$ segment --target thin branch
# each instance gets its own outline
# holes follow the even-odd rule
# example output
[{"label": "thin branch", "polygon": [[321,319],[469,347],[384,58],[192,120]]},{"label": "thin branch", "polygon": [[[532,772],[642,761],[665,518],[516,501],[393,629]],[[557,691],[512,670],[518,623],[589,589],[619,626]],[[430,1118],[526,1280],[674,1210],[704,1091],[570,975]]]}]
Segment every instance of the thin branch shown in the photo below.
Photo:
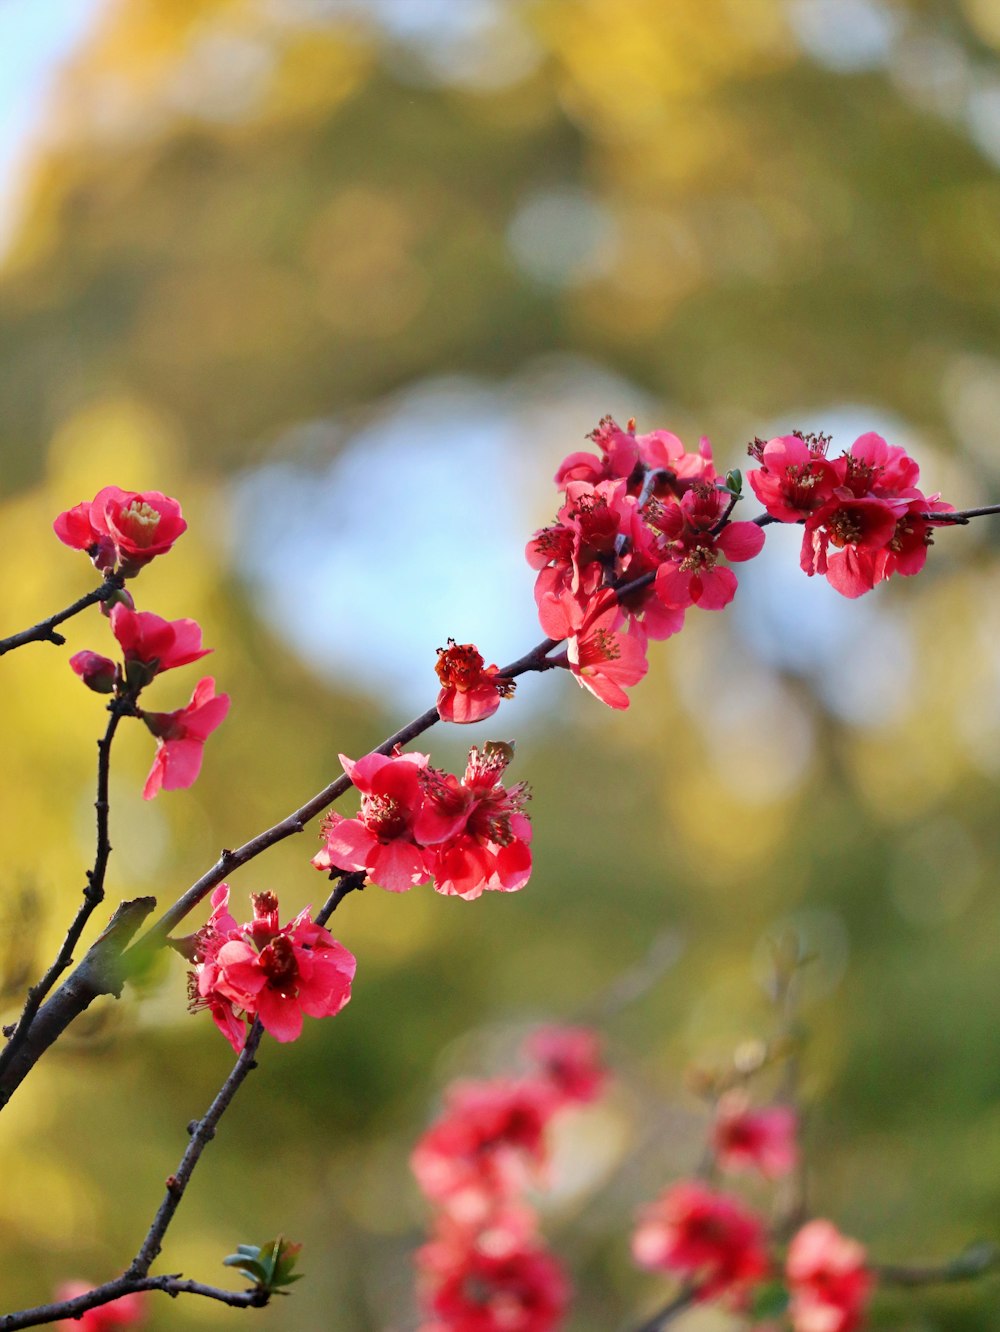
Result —
[{"label": "thin branch", "polygon": [[909,1288],[974,1280],[1000,1269],[1000,1247],[990,1241],[971,1245],[956,1257],[942,1264],[913,1266],[886,1264],[872,1266],[871,1270],[883,1285]]},{"label": "thin branch", "polygon": [[333,876],[339,881],[322,909],[316,918],[316,923],[324,927],[330,917],[337,909],[346,896],[352,892],[362,890],[366,879],[366,871],[357,871],[353,872],[338,872]]},{"label": "thin branch", "polygon": [[116,730],[126,712],[116,700],[108,705],[111,715],[104,735],[98,742],[99,755],[95,806],[97,818],[97,833],[94,866],[88,873],[82,902],[54,961],[41,979],[29,989],[21,1015],[12,1032],[5,1029],[10,1038],[0,1055],[0,1075],[6,1069],[26,1038],[31,1025],[44,999],[58,978],[72,964],[72,956],[90,916],[104,898],[104,884],[111,848],[109,837],[109,783],[111,746]]},{"label": "thin branch", "polygon": [[686,1286],[676,1296],[649,1319],[636,1328],[634,1332],[659,1332],[673,1322],[697,1301],[697,1287]]},{"label": "thin branch", "polygon": [[177,1274],[133,1279],[123,1275],[74,1298],[19,1311],[0,1317],[0,1332],[9,1332],[66,1319],[78,1319],[88,1310],[108,1303],[125,1295],[150,1291],[162,1292],[174,1298],[181,1294],[191,1294],[214,1300],[234,1308],[261,1308],[270,1302],[270,1293],[259,1288],[236,1292],[186,1279]]},{"label": "thin branch", "polygon": [[68,607],[31,627],[0,640],[0,656],[14,649],[30,643],[47,641],[59,646],[65,643],[65,637],[55,631],[55,627],[90,606],[106,600],[123,586],[124,580],[120,575],[108,576],[99,587],[86,594]]},{"label": "thin branch", "polygon": [[175,1173],[168,1178],[165,1196],[143,1241],[125,1276],[131,1278],[144,1278],[161,1249],[164,1236],[171,1222],[204,1149],[214,1136],[216,1126],[248,1075],[256,1067],[255,1056],[264,1031],[261,1021],[256,1018],[247,1037],[245,1045],[234,1066],[203,1117],[189,1126],[191,1138]]},{"label": "thin branch", "polygon": [[917,515],[925,520],[932,521],[936,524],[948,524],[957,525],[966,524],[973,518],[1000,514],[1000,504],[950,512],[925,512]]}]

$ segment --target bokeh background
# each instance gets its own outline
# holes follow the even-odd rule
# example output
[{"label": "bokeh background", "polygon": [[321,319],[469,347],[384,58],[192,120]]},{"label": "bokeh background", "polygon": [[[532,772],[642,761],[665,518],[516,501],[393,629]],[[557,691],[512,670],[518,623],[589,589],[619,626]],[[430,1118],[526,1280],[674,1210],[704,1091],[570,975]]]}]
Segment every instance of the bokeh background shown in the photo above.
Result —
[{"label": "bokeh background", "polygon": [[[180,496],[191,532],[135,585],[141,607],[203,622],[214,675],[234,701],[195,789],[141,802],[150,737],[123,733],[115,759],[110,894],[173,897],[230,846],[283,815],[434,697],[433,652],[450,634],[505,662],[538,640],[523,541],[554,514],[553,469],[605,412],[713,441],[722,466],[741,466],[747,439],[797,428],[832,431],[837,450],[874,427],[919,457],[925,482],[958,505],[996,501],[1000,487],[1000,9],[995,0],[31,0],[2,0],[0,15],[0,523],[6,553],[0,629],[10,633],[93,586],[92,570],[51,535],[52,516],[110,483]],[[625,1240],[636,1204],[697,1161],[704,1117],[684,1077],[771,1028],[762,980],[769,938],[793,924],[819,954],[803,993],[812,1203],[884,1261],[944,1257],[1000,1229],[1000,913],[994,879],[1000,850],[1000,607],[996,526],[940,534],[926,573],[849,604],[797,571],[797,534],[772,530],[727,615],[691,613],[683,635],[656,647],[628,714],[612,714],[564,677],[528,681],[492,724],[428,737],[435,763],[458,763],[470,739],[517,737],[516,776],[534,785],[536,872],[523,893],[466,903],[423,892],[354,895],[336,917],[337,934],[360,958],[354,1001],[340,1017],[267,1054],[202,1165],[170,1235],[161,1268],[215,1281],[233,1246],[282,1232],[304,1242],[304,1283],[260,1316],[193,1301],[152,1305],[151,1329],[244,1326],[314,1332],[415,1327],[408,1259],[425,1221],[406,1158],[450,1076],[500,1072],[531,1021],[599,1015],[619,1081],[607,1103],[566,1129],[545,1225],[580,1288],[572,1328],[612,1329],[662,1300],[667,1288],[631,1269]],[[65,1276],[106,1279],[134,1252],[186,1137],[231,1062],[206,1016],[187,1016],[179,958],[125,1002],[94,1009],[35,1072],[3,1117],[0,1286],[4,1310],[38,1302]],[[3,992],[9,1008],[56,945],[91,858],[94,743],[104,716],[55,649],[38,644],[3,660]],[[872,1324],[915,1332],[996,1328],[997,1284],[880,1299]],[[272,887],[289,913],[323,899],[311,831],[233,878],[234,896]],[[97,612],[72,622],[69,649],[110,646]],[[158,707],[180,706],[196,676],[157,684]],[[700,1311],[690,1327],[731,1327],[722,1313]]]}]

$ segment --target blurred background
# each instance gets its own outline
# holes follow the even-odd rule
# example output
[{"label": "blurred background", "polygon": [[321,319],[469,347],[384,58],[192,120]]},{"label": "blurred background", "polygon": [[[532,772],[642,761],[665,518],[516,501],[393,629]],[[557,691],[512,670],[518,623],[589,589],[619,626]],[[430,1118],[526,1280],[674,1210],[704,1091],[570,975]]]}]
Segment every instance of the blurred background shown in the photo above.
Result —
[{"label": "blurred background", "polygon": [[[553,470],[605,413],[713,441],[721,467],[744,466],[746,441],[797,428],[831,431],[838,452],[869,428],[916,454],[925,484],[961,507],[1000,498],[1000,4],[992,0],[44,0],[0,0],[0,524],[7,553],[0,632],[17,630],[95,585],[91,566],[52,536],[52,517],[109,483],[179,496],[191,530],[134,588],[141,608],[199,618],[232,710],[192,791],[139,799],[153,744],[135,726],[116,745],[109,894],[175,897],[219,854],[285,814],[435,697],[434,651],[450,634],[504,663],[539,639],[523,542],[556,511]],[[360,962],[354,1000],[340,1017],[267,1054],[204,1161],[170,1234],[160,1269],[223,1281],[222,1256],[280,1231],[305,1244],[295,1295],[258,1316],[192,1300],[152,1304],[150,1328],[408,1329],[416,1325],[408,1260],[425,1220],[406,1160],[449,1077],[501,1072],[531,1022],[600,1013],[618,1083],[607,1103],[566,1127],[545,1226],[579,1288],[572,1329],[612,1329],[663,1301],[666,1286],[631,1269],[626,1241],[635,1207],[698,1160],[704,1118],[684,1079],[773,1023],[761,984],[769,938],[794,925],[819,955],[804,991],[811,1204],[884,1261],[943,1258],[1000,1228],[999,902],[1000,640],[996,525],[941,533],[925,573],[849,603],[797,570],[797,533],[771,530],[726,616],[691,612],[683,635],[658,646],[628,714],[614,715],[564,677],[526,681],[493,722],[427,737],[435,764],[458,764],[471,741],[517,737],[513,777],[533,784],[536,870],[524,892],[466,903],[422,891],[351,896],[334,925]],[[105,1280],[133,1254],[187,1137],[231,1062],[207,1016],[188,1017],[176,958],[126,1002],[93,1009],[36,1071],[3,1116],[0,1264],[3,1309],[41,1302],[63,1277]],[[110,648],[107,626],[94,611],[72,622],[66,652],[37,644],[4,659],[2,989],[9,1012],[60,940],[92,856],[94,744],[104,713],[66,668],[67,651]],[[879,1300],[872,1325],[923,1332],[996,1328],[997,1283]],[[271,887],[288,915],[324,898],[312,829],[233,878],[234,902]],[[656,979],[623,1008],[600,999],[653,950]],[[158,682],[155,707],[180,707],[198,676]],[[733,1325],[709,1309],[689,1318],[703,1331]]]}]

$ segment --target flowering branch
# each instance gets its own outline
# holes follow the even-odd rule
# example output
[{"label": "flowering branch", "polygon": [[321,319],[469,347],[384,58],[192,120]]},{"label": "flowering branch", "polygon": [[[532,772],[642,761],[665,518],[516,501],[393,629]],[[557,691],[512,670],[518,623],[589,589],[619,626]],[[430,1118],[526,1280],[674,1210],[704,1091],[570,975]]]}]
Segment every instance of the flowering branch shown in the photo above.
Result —
[{"label": "flowering branch", "polygon": [[0,1076],[8,1066],[25,1039],[43,1000],[64,970],[71,964],[73,952],[92,913],[104,898],[104,882],[111,849],[109,837],[109,781],[111,744],[122,718],[133,710],[131,704],[116,700],[108,705],[111,715],[104,735],[98,742],[99,759],[95,807],[97,814],[97,839],[94,866],[88,873],[82,902],[55,959],[43,977],[29,990],[21,1016],[13,1030],[4,1029],[10,1040],[0,1055]]},{"label": "flowering branch", "polygon": [[109,575],[99,587],[86,594],[66,608],[31,627],[0,640],[0,656],[14,649],[32,642],[48,641],[58,646],[65,645],[65,637],[55,631],[55,627],[92,605],[106,601],[123,586],[124,580],[120,575]]}]

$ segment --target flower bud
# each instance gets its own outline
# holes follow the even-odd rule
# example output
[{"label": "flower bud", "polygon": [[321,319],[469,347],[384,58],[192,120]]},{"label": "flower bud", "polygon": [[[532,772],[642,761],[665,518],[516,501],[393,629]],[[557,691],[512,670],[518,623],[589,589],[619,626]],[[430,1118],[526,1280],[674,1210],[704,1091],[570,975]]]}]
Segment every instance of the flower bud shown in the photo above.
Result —
[{"label": "flower bud", "polygon": [[93,651],[84,650],[70,658],[69,664],[89,689],[102,694],[109,694],[114,691],[118,678],[118,668],[115,662]]}]

